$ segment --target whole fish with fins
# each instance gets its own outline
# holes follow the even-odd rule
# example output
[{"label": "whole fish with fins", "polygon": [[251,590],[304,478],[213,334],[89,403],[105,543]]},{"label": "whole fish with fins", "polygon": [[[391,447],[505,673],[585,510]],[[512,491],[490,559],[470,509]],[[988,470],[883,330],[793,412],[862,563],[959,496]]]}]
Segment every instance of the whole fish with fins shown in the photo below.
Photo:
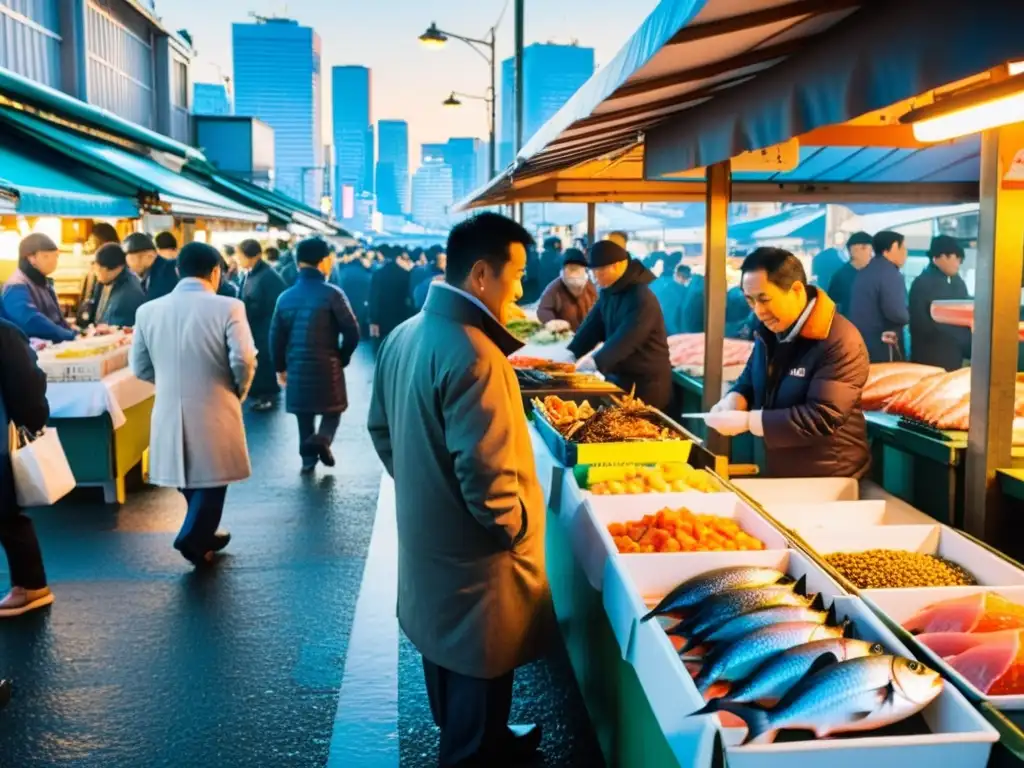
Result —
[{"label": "whole fish with fins", "polygon": [[747,589],[792,582],[784,573],[774,568],[755,566],[734,566],[715,569],[698,575],[678,585],[661,600],[658,605],[641,619],[645,622],[657,616],[679,616],[693,609],[710,597],[729,590]]},{"label": "whole fish with fins", "polygon": [[765,608],[782,606],[805,607],[812,605],[814,598],[806,596],[806,581],[803,577],[795,583],[781,584],[742,589],[731,589],[714,595],[706,599],[694,610],[692,614],[671,629],[671,633],[689,638],[712,632],[734,618]]},{"label": "whole fish with fins", "polygon": [[[834,610],[825,611],[823,597],[819,594],[812,599],[810,605],[787,605],[763,607],[735,617],[709,632],[687,636],[687,641],[679,651],[682,656],[692,649],[703,646],[712,646],[730,643],[762,627],[780,623],[802,621],[833,625],[837,622]],[[680,630],[681,623],[669,629],[668,633],[673,635],[682,634]]]}]

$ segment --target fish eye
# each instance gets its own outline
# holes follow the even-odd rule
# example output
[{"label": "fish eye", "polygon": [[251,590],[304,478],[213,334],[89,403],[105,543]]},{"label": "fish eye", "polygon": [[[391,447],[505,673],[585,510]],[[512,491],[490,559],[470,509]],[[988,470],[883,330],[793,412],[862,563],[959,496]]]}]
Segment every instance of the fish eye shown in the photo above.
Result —
[{"label": "fish eye", "polygon": [[910,671],[916,672],[920,669],[920,665],[915,661],[910,661],[907,666]]},{"label": "fish eye", "polygon": [[873,654],[881,654],[885,651],[881,643],[874,643],[870,648],[870,652]]}]

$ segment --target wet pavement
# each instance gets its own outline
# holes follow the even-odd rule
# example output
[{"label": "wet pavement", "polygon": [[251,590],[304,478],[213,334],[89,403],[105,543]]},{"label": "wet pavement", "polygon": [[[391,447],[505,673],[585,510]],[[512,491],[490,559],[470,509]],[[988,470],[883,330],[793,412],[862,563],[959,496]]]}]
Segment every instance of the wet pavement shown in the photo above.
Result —
[{"label": "wet pavement", "polygon": [[[48,610],[0,625],[0,677],[13,677],[16,697],[0,715],[0,768],[66,766],[106,768],[325,766],[359,766],[371,763],[345,759],[344,743],[332,745],[339,695],[376,509],[381,472],[364,427],[373,364],[368,350],[362,348],[347,373],[351,405],[335,442],[338,468],[300,477],[295,420],[281,411],[246,415],[254,477],[230,489],[224,524],[234,535],[226,557],[208,574],[195,573],[170,546],[185,511],[177,493],[158,489],[135,491],[123,508],[106,507],[90,492],[34,514],[57,603]],[[544,766],[601,766],[600,754],[563,652],[518,673],[514,719],[539,721],[545,726]],[[402,768],[433,766],[438,736],[429,715],[418,655],[403,637],[389,674],[397,674],[397,711],[393,712]]]}]

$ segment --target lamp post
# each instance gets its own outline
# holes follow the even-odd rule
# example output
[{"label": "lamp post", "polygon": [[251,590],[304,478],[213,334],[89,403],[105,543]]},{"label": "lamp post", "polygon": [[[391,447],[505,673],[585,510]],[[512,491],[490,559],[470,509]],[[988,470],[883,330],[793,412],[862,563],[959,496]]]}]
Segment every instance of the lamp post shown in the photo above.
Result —
[{"label": "lamp post", "polygon": [[452,91],[448,97],[442,102],[442,106],[455,108],[463,105],[462,99],[470,99],[484,102],[488,110],[489,137],[490,147],[490,178],[494,177],[496,173],[495,161],[496,131],[494,120],[494,99],[493,92],[483,96]]},{"label": "lamp post", "polygon": [[[490,71],[489,97],[474,97],[461,94],[465,98],[481,98],[489,103],[490,123],[490,142],[489,163],[490,177],[493,178],[497,172],[496,139],[496,39],[495,26],[489,29],[486,39],[481,39],[463,36],[440,29],[433,21],[425,32],[419,36],[419,40],[425,45],[432,48],[442,48],[450,38],[466,43],[488,63]],[[447,106],[459,106],[455,92],[443,103]]]}]

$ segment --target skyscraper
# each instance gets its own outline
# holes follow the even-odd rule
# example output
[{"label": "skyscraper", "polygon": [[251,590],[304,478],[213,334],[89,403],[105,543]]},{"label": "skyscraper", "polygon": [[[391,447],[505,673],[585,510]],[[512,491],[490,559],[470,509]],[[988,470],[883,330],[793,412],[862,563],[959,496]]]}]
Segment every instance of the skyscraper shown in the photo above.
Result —
[{"label": "skyscraper", "polygon": [[446,146],[445,161],[452,169],[453,189],[453,202],[458,202],[467,197],[486,180],[488,170],[487,143],[476,138],[461,137],[450,138]]},{"label": "skyscraper", "polygon": [[353,200],[373,191],[372,173],[374,156],[371,99],[371,77],[369,68],[361,66],[337,66],[332,69],[332,108],[334,148],[336,167],[336,209],[338,218],[348,222],[355,217],[355,206],[343,206],[346,200]]},{"label": "skyscraper", "polygon": [[[412,183],[412,217],[414,222],[428,227],[443,228],[447,227],[449,220],[449,213],[453,200],[453,191],[452,168],[437,154],[430,154],[425,144],[424,149],[424,161],[413,176]],[[442,147],[446,145],[433,145]]]},{"label": "skyscraper", "polygon": [[232,114],[232,107],[227,87],[224,83],[209,83],[195,82],[193,86],[193,114],[203,116],[223,116]]},{"label": "skyscraper", "polygon": [[[594,49],[570,45],[536,43],[525,47],[523,65],[524,91],[523,111],[524,122],[523,141],[525,145],[537,130],[547,122],[595,72]],[[507,166],[514,158],[515,142],[514,58],[502,61],[502,80],[501,84],[499,158],[501,167]]]},{"label": "skyscraper", "polygon": [[378,144],[378,159],[376,181],[378,211],[385,215],[403,215],[409,212],[409,157],[408,124],[402,120],[381,120],[377,122]]},{"label": "skyscraper", "polygon": [[276,188],[318,209],[323,183],[323,168],[321,126],[321,104],[320,39],[314,30],[289,19],[269,18],[251,24],[233,23],[232,33],[236,115],[256,116],[275,129]]}]

